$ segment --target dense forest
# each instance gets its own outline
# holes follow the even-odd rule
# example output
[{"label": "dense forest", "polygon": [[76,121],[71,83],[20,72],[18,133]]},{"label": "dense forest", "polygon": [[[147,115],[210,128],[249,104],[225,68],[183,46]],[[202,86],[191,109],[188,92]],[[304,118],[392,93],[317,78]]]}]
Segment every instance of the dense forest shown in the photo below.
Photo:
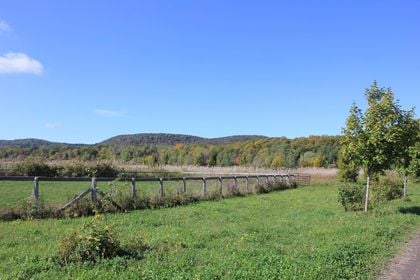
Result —
[{"label": "dense forest", "polygon": [[180,134],[154,133],[141,133],[143,134],[120,135],[113,137],[99,143],[99,145],[114,145],[118,146],[123,145],[175,145],[179,143],[190,144],[227,144],[244,141],[253,140],[263,139],[267,138],[266,136],[252,135],[239,135],[215,138],[205,138],[196,136]]},{"label": "dense forest", "polygon": [[270,138],[255,136],[250,136],[252,140],[244,140],[244,138],[232,137],[218,138],[219,142],[205,141],[201,143],[185,143],[181,142],[166,144],[129,144],[121,138],[95,145],[49,145],[18,147],[14,146],[0,147],[0,159],[7,160],[39,160],[43,161],[62,160],[68,160],[85,162],[90,161],[117,161],[136,164],[143,164],[152,166],[165,165],[227,166],[252,166],[270,168],[317,167],[336,167],[340,136],[313,136],[290,139],[284,137],[280,138]]}]

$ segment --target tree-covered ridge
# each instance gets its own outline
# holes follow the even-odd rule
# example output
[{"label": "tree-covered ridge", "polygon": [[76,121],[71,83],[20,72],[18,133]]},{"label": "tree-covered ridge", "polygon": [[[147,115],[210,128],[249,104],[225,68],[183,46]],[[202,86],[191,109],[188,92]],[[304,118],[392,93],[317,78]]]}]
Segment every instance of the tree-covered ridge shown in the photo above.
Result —
[{"label": "tree-covered ridge", "polygon": [[[121,135],[115,136],[98,143],[95,145],[111,145],[115,146],[124,145],[167,145],[172,146],[178,143],[193,144],[225,144],[243,141],[262,139],[268,138],[269,137],[258,135],[239,135],[215,138],[207,138],[189,135],[180,134],[158,133],[140,133],[142,134]],[[40,139],[30,138],[25,139],[5,140],[0,140],[0,147],[37,147],[46,146],[50,147],[55,146],[89,146],[86,144],[73,144],[54,142]]]},{"label": "tree-covered ridge", "polygon": [[251,166],[271,168],[311,167],[327,167],[336,165],[340,136],[310,136],[292,139],[284,138],[265,138],[254,140],[242,141],[225,144],[213,144],[209,143],[199,144],[177,143],[173,145],[126,145],[120,144],[108,145],[76,146],[30,147],[22,148],[10,147],[0,148],[0,158],[11,160],[37,159],[42,160],[75,160],[79,161],[100,160],[115,160],[134,164],[159,165],[187,165],[210,166]]},{"label": "tree-covered ridge", "polygon": [[30,138],[26,138],[28,139],[5,140],[0,140],[0,147],[38,147],[45,146],[49,147],[56,146],[80,146],[84,144],[72,144],[53,142],[49,141],[40,139]]},{"label": "tree-covered ridge", "polygon": [[267,138],[266,136],[252,135],[240,135],[224,137],[214,138],[205,138],[196,136],[180,134],[152,133],[144,133],[140,134],[121,135],[113,137],[97,144],[106,145],[116,145],[114,146],[127,145],[175,145],[179,143],[190,144],[225,144],[237,142],[242,141],[254,140]]}]

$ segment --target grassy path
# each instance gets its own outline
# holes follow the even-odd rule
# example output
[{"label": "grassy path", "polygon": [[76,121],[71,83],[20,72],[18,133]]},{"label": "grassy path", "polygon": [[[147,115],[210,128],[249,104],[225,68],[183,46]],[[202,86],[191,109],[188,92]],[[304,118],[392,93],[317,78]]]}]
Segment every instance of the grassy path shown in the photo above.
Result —
[{"label": "grassy path", "polygon": [[387,261],[420,225],[420,216],[403,210],[420,205],[420,185],[411,187],[411,202],[398,200],[383,204],[369,213],[345,213],[337,201],[337,188],[332,185],[319,185],[310,187],[267,194],[207,202],[171,209],[136,211],[129,213],[108,215],[107,219],[117,230],[123,243],[128,243],[140,235],[151,247],[142,260],[117,258],[101,261],[95,265],[78,264],[62,267],[53,262],[59,240],[90,218],[52,220],[0,222],[0,279],[140,279],[347,279],[374,279]]}]

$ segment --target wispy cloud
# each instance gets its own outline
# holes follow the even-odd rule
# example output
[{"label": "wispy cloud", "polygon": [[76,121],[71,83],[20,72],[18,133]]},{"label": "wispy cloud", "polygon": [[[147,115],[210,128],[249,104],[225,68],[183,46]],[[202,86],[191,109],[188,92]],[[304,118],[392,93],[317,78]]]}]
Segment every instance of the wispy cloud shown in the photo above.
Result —
[{"label": "wispy cloud", "polygon": [[95,109],[93,112],[95,115],[103,117],[122,117],[126,116],[126,112],[124,111],[119,111],[103,109]]},{"label": "wispy cloud", "polygon": [[3,20],[0,20],[0,33],[7,33],[12,32],[12,29],[8,23]]},{"label": "wispy cloud", "polygon": [[26,73],[40,75],[43,73],[43,66],[40,62],[36,60],[31,58],[23,53],[13,53],[11,52],[0,56],[0,74]]},{"label": "wispy cloud", "polygon": [[60,127],[62,125],[59,123],[54,123],[48,122],[44,124],[44,128],[49,129],[55,129]]}]

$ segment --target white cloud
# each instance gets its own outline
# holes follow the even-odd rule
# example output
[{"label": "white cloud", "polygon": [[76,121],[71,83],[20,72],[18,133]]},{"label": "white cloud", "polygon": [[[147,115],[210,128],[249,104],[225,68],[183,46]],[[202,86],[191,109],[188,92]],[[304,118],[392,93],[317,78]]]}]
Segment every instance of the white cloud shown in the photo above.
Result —
[{"label": "white cloud", "polygon": [[0,33],[5,33],[12,32],[12,29],[8,23],[3,20],[0,20]]},{"label": "white cloud", "polygon": [[52,123],[48,122],[44,124],[44,128],[49,129],[55,129],[61,126],[59,123]]},{"label": "white cloud", "polygon": [[13,53],[11,52],[0,56],[0,74],[26,73],[41,75],[43,71],[43,65],[38,61],[29,57],[23,53]]},{"label": "white cloud", "polygon": [[122,117],[126,115],[126,112],[124,111],[118,111],[102,109],[95,109],[93,112],[95,115],[103,117]]}]

